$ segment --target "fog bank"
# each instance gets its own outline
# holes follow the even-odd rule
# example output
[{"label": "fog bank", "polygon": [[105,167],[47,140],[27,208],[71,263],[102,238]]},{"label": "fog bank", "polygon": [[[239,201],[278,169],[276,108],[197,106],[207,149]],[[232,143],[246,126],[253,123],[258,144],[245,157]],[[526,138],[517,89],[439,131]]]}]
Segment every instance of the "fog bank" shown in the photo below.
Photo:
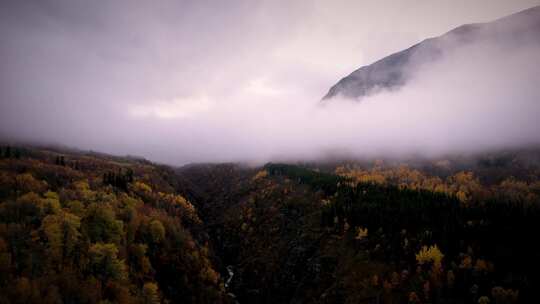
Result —
[{"label": "fog bank", "polygon": [[[156,161],[177,165],[193,162],[247,161],[262,162],[279,159],[299,160],[314,159],[331,155],[364,156],[472,152],[496,148],[540,143],[540,45],[535,42],[515,44],[497,40],[481,41],[446,50],[438,60],[423,65],[400,90],[382,92],[356,101],[334,99],[323,103],[319,100],[331,85],[355,68],[384,56],[433,35],[442,34],[449,23],[486,21],[527,7],[492,6],[482,16],[488,20],[462,20],[456,17],[450,22],[428,20],[412,28],[437,28],[439,32],[416,30],[413,34],[387,33],[380,36],[403,41],[391,46],[382,40],[369,47],[376,32],[376,19],[371,19],[370,34],[339,25],[358,19],[345,14],[347,6],[342,3],[328,11],[321,8],[321,3],[309,5],[299,2],[287,6],[268,3],[237,2],[210,8],[197,2],[163,2],[151,7],[142,2],[129,5],[121,0],[97,6],[83,2],[40,1],[21,3],[6,1],[0,11],[0,131],[1,136],[23,140],[57,143],[111,153],[140,155]],[[412,13],[395,22],[406,24]],[[335,23],[336,38],[328,34]],[[478,1],[487,7],[491,1]],[[357,31],[360,40],[351,39]]]}]

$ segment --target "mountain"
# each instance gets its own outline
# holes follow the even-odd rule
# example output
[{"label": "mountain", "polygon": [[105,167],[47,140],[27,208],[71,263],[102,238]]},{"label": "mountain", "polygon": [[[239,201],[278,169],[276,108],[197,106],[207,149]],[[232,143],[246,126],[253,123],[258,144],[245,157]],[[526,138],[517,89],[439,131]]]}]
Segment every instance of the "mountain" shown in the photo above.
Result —
[{"label": "mountain", "polygon": [[486,42],[497,45],[519,45],[529,43],[540,43],[540,5],[487,23],[466,24],[456,28],[438,37],[427,39],[407,49],[390,55],[369,65],[357,69],[334,85],[323,98],[324,100],[339,96],[347,98],[358,99],[385,90],[396,90],[406,84],[410,78],[415,73],[424,65],[432,63],[442,57],[446,52],[460,48],[473,43]]}]

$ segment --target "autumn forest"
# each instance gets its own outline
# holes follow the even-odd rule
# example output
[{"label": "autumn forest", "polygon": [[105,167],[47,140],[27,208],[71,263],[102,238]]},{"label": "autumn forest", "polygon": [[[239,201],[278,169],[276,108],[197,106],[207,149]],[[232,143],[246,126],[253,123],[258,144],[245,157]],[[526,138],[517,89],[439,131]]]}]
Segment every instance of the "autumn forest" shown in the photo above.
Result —
[{"label": "autumn forest", "polygon": [[271,163],[258,167],[237,164],[191,165],[177,168],[152,163],[143,159],[65,149],[23,146],[2,146],[0,156],[0,303],[335,303],[530,303],[537,293],[540,264],[532,234],[540,229],[540,167],[534,151],[512,151],[457,159],[401,161],[385,160],[283,164]]}]

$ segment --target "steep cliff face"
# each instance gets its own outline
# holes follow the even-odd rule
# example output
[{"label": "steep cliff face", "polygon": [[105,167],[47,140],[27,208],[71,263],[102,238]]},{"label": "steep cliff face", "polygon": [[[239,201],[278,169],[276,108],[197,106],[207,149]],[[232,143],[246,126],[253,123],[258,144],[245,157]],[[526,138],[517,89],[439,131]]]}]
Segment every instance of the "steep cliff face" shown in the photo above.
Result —
[{"label": "steep cliff face", "polygon": [[365,96],[378,93],[382,90],[395,90],[406,84],[409,78],[424,65],[429,64],[442,57],[444,53],[469,44],[485,42],[504,45],[513,45],[527,43],[540,43],[540,5],[521,12],[487,23],[469,24],[458,27],[438,37],[427,39],[409,48],[386,57],[369,65],[361,67],[342,79],[332,87],[323,99],[329,99],[339,96],[354,99],[360,99]]}]

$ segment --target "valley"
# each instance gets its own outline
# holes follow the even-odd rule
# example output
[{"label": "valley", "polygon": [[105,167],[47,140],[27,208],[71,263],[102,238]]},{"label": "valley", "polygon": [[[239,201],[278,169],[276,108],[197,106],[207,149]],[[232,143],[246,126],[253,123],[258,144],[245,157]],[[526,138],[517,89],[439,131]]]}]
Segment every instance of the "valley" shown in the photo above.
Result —
[{"label": "valley", "polygon": [[[470,157],[465,160],[428,161],[397,165],[388,160],[284,164],[269,164],[259,167],[236,164],[195,164],[177,168],[155,164],[142,159],[118,157],[95,153],[30,147],[3,147],[0,163],[0,212],[1,300],[7,303],[36,302],[39,297],[46,303],[66,302],[93,303],[104,301],[123,303],[191,302],[200,303],[468,303],[491,299],[497,303],[528,303],[535,298],[535,288],[538,284],[539,258],[531,232],[540,229],[539,189],[538,184],[540,168],[531,150]],[[509,174],[517,169],[525,175],[514,177]],[[471,171],[461,171],[466,164]],[[498,180],[487,179],[498,174]]]}]

